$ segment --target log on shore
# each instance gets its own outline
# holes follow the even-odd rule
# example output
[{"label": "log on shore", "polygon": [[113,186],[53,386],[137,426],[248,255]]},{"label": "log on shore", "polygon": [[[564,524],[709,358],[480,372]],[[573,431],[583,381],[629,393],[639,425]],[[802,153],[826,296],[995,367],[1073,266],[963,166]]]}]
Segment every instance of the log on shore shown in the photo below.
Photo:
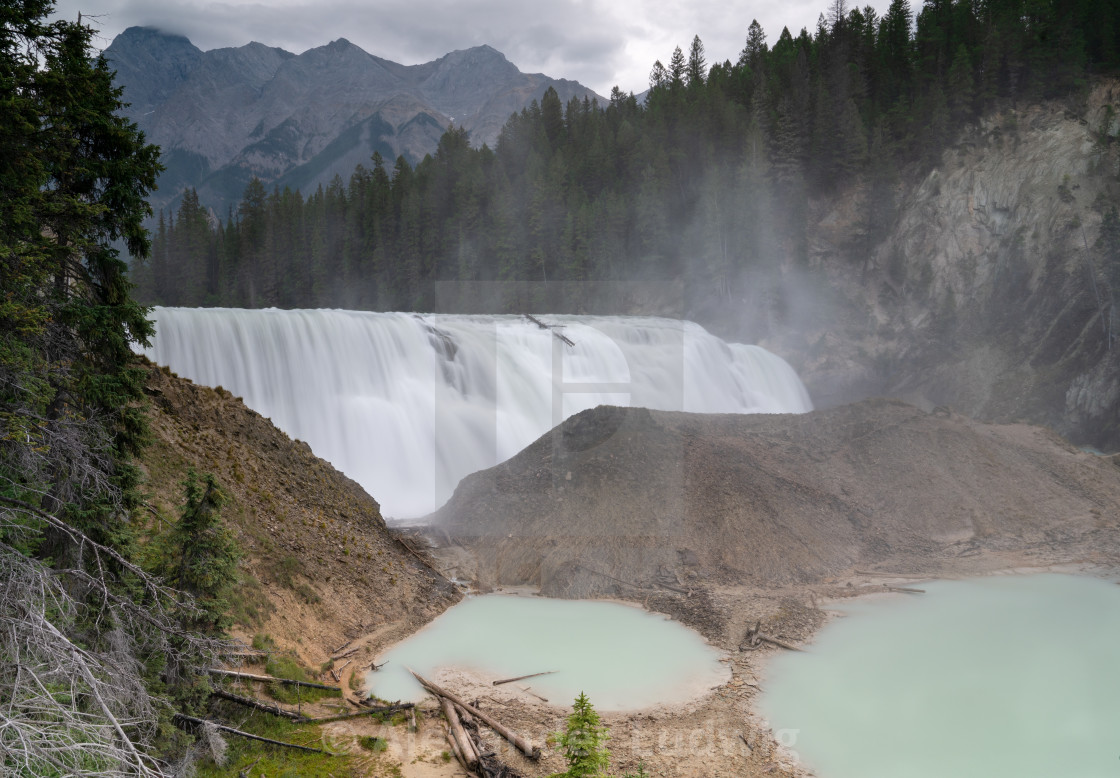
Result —
[{"label": "log on shore", "polygon": [[471,771],[467,765],[466,760],[458,744],[452,734],[449,727],[445,731],[446,738],[450,745],[452,753],[460,764],[469,774]]},{"label": "log on shore", "polygon": [[449,724],[451,734],[458,746],[468,770],[473,771],[477,770],[479,761],[479,755],[472,740],[468,736],[465,731],[453,704],[448,698],[444,697],[440,701],[443,712]]},{"label": "log on shore", "polygon": [[804,649],[775,637],[766,634],[761,631],[761,622],[757,620],[755,625],[747,630],[743,643],[740,644],[740,651],[747,650],[754,650],[760,647],[761,642],[766,642],[788,650],[803,652]]},{"label": "log on shore", "polygon": [[535,673],[499,680],[492,681],[492,685],[496,686],[531,678],[554,673],[558,671],[544,671]]},{"label": "log on shore", "polygon": [[198,727],[209,724],[221,731],[261,742],[307,752],[332,755],[324,750],[276,740],[259,736],[229,727],[210,720],[200,719],[180,713],[176,713],[173,720],[181,729],[187,729],[183,723]]},{"label": "log on shore", "polygon": [[464,726],[477,729],[477,724],[471,714],[463,708],[457,704],[455,706],[461,720],[464,724]]},{"label": "log on shore", "polygon": [[231,701],[238,704],[297,722],[305,722],[310,720],[297,712],[289,711],[281,708],[276,704],[269,704],[253,698],[237,695],[221,689],[217,689],[211,692],[211,696]]},{"label": "log on shore", "polygon": [[253,674],[212,668],[207,671],[211,674],[248,680],[264,682],[276,682],[288,685],[293,685],[339,692],[343,691],[338,686],[334,686],[312,682],[307,682],[290,679],[279,678],[265,675]]},{"label": "log on shore", "polygon": [[762,633],[757,634],[758,639],[791,651],[804,652],[805,649],[771,636]]},{"label": "log on shore", "polygon": [[513,732],[491,716],[466,702],[462,699],[429,681],[410,669],[410,671],[422,686],[435,696],[448,699],[465,710],[484,723],[504,738],[530,759],[535,761],[539,759],[541,754],[540,748],[532,745],[529,741]]}]

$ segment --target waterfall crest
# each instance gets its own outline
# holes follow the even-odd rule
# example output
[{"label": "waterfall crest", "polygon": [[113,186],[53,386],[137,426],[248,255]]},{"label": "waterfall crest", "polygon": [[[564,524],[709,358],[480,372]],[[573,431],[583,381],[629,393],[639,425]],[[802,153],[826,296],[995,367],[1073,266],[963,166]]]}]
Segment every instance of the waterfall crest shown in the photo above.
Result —
[{"label": "waterfall crest", "polygon": [[145,355],[198,383],[228,389],[291,436],[306,441],[317,454],[360,483],[382,505],[385,516],[412,517],[426,515],[444,503],[463,476],[506,460],[571,414],[602,404],[642,406],[662,410],[720,413],[794,413],[812,410],[808,394],[790,365],[761,347],[725,343],[692,322],[649,317],[543,316],[557,330],[542,329],[523,317],[356,312],[335,310],[256,310],[155,308],[156,334]]}]

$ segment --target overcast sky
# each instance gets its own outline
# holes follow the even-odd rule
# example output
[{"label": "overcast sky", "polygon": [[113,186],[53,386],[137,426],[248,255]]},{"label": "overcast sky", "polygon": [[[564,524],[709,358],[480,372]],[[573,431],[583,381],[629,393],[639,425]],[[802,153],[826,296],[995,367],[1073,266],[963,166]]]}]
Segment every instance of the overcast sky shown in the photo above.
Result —
[{"label": "overcast sky", "polygon": [[[577,80],[606,97],[613,85],[638,93],[647,88],[649,71],[656,58],[666,64],[677,44],[687,53],[693,35],[700,34],[710,63],[737,59],[752,18],[761,23],[771,46],[786,25],[795,36],[803,26],[813,30],[817,19],[832,0],[660,0],[646,3],[630,0],[376,0],[57,0],[57,15],[72,19],[80,12],[103,31],[102,48],[129,25],[153,26],[185,35],[202,50],[258,42],[299,53],[344,37],[372,54],[407,65],[423,63],[455,50],[489,43],[521,70]],[[871,0],[880,15],[889,5],[889,0]]]}]

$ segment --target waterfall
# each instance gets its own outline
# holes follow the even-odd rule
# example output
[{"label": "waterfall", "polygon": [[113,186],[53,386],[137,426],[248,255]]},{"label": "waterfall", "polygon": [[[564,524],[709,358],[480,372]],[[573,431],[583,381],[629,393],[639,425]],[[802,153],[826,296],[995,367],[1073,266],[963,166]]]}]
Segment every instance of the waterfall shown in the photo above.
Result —
[{"label": "waterfall", "polygon": [[146,356],[199,384],[223,387],[355,480],[382,504],[385,516],[410,517],[425,515],[444,503],[462,476],[508,459],[571,414],[605,403],[698,412],[755,413],[803,412],[811,409],[810,399],[794,371],[783,360],[759,347],[725,343],[694,323],[661,318],[542,316],[554,329],[543,329],[523,317],[354,312],[337,310],[256,310],[155,308],[156,332]]}]

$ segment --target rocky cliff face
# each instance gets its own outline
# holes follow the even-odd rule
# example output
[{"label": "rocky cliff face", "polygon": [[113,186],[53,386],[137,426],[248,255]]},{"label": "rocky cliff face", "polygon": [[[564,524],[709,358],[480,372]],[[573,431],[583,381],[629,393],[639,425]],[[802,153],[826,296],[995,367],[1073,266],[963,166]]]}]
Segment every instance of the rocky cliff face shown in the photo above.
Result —
[{"label": "rocky cliff face", "polygon": [[522,73],[499,52],[488,46],[453,52],[433,62],[408,67],[370,55],[344,38],[297,55],[260,44],[202,52],[185,38],[146,28],[129,28],[104,51],[131,106],[126,113],[163,149],[166,168],[152,202],[158,208],[170,204],[187,185],[198,188],[201,200],[221,211],[238,201],[246,183],[255,175],[266,182],[308,189],[328,182],[336,174],[347,179],[359,163],[367,164],[376,150],[391,164],[401,154],[414,163],[433,150],[451,121],[470,130],[474,144],[493,143],[507,118],[553,86],[565,102],[573,97],[601,99],[579,83]]},{"label": "rocky cliff face", "polygon": [[[908,179],[895,191],[895,212],[869,213],[864,190],[856,188],[814,203],[810,223],[810,297],[821,303],[813,321],[774,335],[769,342],[798,368],[818,405],[827,406],[874,394],[900,397],[926,408],[944,405],[979,419],[1047,424],[1077,442],[1114,450],[1120,446],[1120,261],[1097,246],[1104,214],[1120,202],[1117,149],[1119,82],[1098,83],[1082,102],[1004,109],[965,131],[932,171]],[[865,224],[878,219],[889,227],[883,240],[864,249]]]}]

